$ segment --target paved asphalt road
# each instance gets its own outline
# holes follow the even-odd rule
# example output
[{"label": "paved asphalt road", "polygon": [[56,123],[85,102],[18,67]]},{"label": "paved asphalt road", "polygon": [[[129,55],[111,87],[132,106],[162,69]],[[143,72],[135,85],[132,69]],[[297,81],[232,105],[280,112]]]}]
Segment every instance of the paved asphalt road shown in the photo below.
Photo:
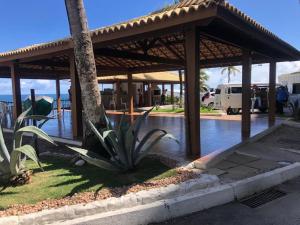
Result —
[{"label": "paved asphalt road", "polygon": [[203,211],[188,216],[157,224],[155,225],[170,225],[168,224],[177,225],[300,225],[300,177],[283,184],[275,188],[288,194],[287,195],[254,209],[237,202],[235,202]]}]

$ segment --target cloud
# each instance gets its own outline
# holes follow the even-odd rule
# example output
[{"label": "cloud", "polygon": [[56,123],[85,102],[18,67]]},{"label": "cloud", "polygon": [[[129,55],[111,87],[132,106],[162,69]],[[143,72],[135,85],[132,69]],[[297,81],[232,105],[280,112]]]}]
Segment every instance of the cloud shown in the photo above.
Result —
[{"label": "cloud", "polygon": [[[36,94],[54,94],[56,91],[56,85],[55,81],[51,80],[40,80],[22,79],[20,83],[21,83],[21,93],[25,95],[29,94],[30,93],[30,89],[35,89]],[[1,90],[0,94],[12,95],[12,88],[11,79],[0,79],[0,90]],[[69,80],[63,80],[60,82],[61,86],[61,93],[67,93],[67,91],[70,86],[70,82],[67,81]]]},{"label": "cloud", "polygon": [[1,78],[0,79],[0,94],[11,94],[12,92],[12,90],[11,79]]},{"label": "cloud", "polygon": [[[269,81],[269,64],[263,64],[261,65],[253,65],[252,68],[252,83],[268,83]],[[218,84],[227,83],[227,78],[226,74],[221,74],[221,72],[222,68],[216,68],[212,69],[208,69],[207,72],[208,73],[210,78],[209,77],[208,85],[211,87],[216,87]],[[277,77],[282,74],[290,73],[300,71],[300,61],[295,61],[297,62],[289,62],[277,63]],[[243,74],[239,73],[235,75],[237,76],[232,76],[231,84],[232,83],[241,83],[242,81],[242,75]],[[241,71],[242,71],[242,67],[241,66],[237,66],[237,68]]]}]

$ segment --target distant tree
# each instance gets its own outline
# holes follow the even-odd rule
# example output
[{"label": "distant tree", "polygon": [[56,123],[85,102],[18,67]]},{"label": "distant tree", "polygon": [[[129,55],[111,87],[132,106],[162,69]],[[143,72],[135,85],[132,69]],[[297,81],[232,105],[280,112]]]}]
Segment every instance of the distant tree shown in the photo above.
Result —
[{"label": "distant tree", "polygon": [[228,83],[230,83],[231,79],[231,75],[235,76],[237,73],[241,73],[239,72],[241,71],[234,66],[230,66],[223,68],[221,72],[223,76],[225,74],[227,75]]},{"label": "distant tree", "polygon": [[200,71],[200,78],[199,82],[200,86],[200,92],[203,92],[207,90],[208,89],[207,82],[209,78],[209,75],[208,75],[206,70],[202,69]]}]

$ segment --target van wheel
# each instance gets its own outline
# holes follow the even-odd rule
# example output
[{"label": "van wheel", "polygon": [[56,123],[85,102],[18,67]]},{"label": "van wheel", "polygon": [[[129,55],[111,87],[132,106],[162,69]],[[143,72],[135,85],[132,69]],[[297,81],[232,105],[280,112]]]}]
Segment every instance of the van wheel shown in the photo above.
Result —
[{"label": "van wheel", "polygon": [[227,111],[227,115],[232,115],[233,113],[231,108],[228,108]]},{"label": "van wheel", "polygon": [[208,108],[213,109],[214,109],[214,103],[212,102],[208,104]]},{"label": "van wheel", "polygon": [[292,115],[296,114],[295,113],[295,109],[293,104],[289,103],[287,108],[288,108],[289,113]]}]

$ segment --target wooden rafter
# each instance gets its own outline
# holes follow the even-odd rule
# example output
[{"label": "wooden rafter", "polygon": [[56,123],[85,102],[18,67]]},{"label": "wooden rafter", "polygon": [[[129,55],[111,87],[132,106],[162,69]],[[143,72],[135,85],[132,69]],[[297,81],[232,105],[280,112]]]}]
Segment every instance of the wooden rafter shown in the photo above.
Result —
[{"label": "wooden rafter", "polygon": [[205,40],[200,41],[200,43],[212,54],[214,58],[219,58],[217,56],[210,48],[206,43]]},{"label": "wooden rafter", "polygon": [[158,63],[170,65],[182,65],[182,62],[179,60],[165,58],[161,57],[153,56],[137,53],[135,53],[127,51],[122,51],[114,49],[103,48],[101,49],[97,49],[95,50],[95,54],[98,56],[102,56],[118,58],[130,59],[131,60],[144,61]]},{"label": "wooden rafter", "polygon": [[184,58],[177,52],[171,47],[170,43],[165,42],[165,41],[160,38],[158,38],[158,41],[167,49],[176,57],[178,58],[176,59],[183,60],[184,62]]}]

